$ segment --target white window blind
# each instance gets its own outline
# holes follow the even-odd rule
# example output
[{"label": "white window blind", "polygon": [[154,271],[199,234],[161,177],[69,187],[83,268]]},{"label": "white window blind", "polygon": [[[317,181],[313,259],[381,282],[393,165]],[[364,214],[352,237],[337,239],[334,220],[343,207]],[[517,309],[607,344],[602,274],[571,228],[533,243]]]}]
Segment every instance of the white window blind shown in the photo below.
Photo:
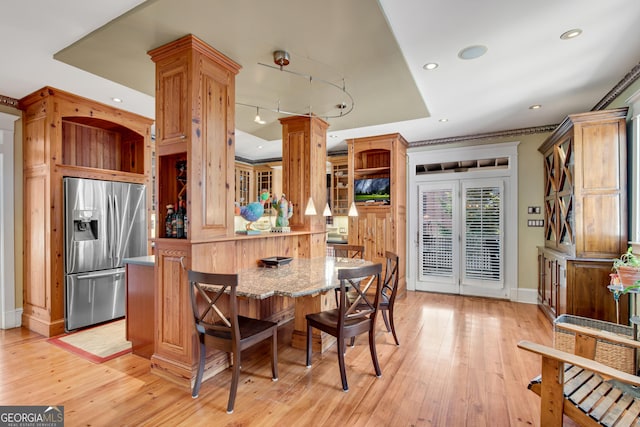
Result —
[{"label": "white window blind", "polygon": [[440,276],[451,277],[453,273],[453,257],[452,253],[453,245],[453,189],[423,189],[420,193],[420,209],[423,220],[421,226],[421,243],[422,247],[420,264],[420,272],[421,278],[429,276]]},{"label": "white window blind", "polygon": [[503,190],[501,185],[495,186],[465,186],[463,193],[463,204],[465,208],[463,244],[464,276],[464,281],[494,281],[502,283],[503,234],[502,229],[503,205]]}]

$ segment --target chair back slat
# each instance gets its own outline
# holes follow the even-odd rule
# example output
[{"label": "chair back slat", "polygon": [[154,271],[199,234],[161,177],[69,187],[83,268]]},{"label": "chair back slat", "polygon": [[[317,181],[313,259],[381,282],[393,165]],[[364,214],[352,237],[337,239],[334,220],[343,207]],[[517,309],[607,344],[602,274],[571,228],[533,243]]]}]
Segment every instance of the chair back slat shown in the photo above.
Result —
[{"label": "chair back slat", "polygon": [[357,258],[364,259],[364,246],[360,245],[336,244],[332,245],[334,256],[340,258]]},{"label": "chair back slat", "polygon": [[395,253],[388,251],[385,252],[386,264],[384,278],[381,293],[381,295],[384,301],[389,301],[395,298],[399,278],[398,269],[398,263],[399,257]]},{"label": "chair back slat", "polygon": [[[191,297],[191,302],[196,328],[199,330],[203,328],[216,331],[222,334],[227,334],[231,337],[239,334],[237,322],[237,307],[236,290],[238,279],[236,274],[225,274],[205,273],[193,271],[189,271],[188,275],[188,279],[192,288]],[[225,294],[229,296],[228,301],[228,307],[226,310],[220,307],[220,298]]]},{"label": "chair back slat", "polygon": [[340,289],[338,301],[339,325],[342,324],[348,320],[369,317],[373,320],[377,311],[379,303],[381,264],[375,264],[354,268],[344,268],[338,270],[338,278],[340,282]]}]

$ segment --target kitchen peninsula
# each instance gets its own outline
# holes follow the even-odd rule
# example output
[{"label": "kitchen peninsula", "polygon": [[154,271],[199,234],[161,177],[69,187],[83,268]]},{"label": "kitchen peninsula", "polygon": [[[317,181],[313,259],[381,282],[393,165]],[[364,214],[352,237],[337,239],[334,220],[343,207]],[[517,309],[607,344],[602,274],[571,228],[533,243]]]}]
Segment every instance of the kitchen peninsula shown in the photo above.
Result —
[{"label": "kitchen peninsula", "polygon": [[[333,293],[327,298],[322,294],[334,289],[338,283],[337,274],[338,269],[370,264],[371,262],[360,259],[325,257],[293,258],[289,264],[273,268],[263,267],[259,261],[252,266],[238,270],[238,281],[237,296],[242,298],[244,307],[255,305],[259,307],[266,301],[266,307],[273,306],[271,299],[286,299],[294,302],[295,308],[295,315],[292,345],[302,349],[306,348],[306,327],[305,318],[307,307],[315,307],[313,299],[319,298],[324,309],[332,307]],[[133,258],[125,260],[127,267],[127,338],[132,344],[134,354],[149,358],[153,352],[153,323],[154,313],[149,301],[153,301],[153,278],[154,256]],[[315,351],[324,351],[336,341],[325,333],[316,333],[313,343]],[[286,308],[283,312],[273,314],[270,319],[281,323],[292,320],[294,313]]]}]

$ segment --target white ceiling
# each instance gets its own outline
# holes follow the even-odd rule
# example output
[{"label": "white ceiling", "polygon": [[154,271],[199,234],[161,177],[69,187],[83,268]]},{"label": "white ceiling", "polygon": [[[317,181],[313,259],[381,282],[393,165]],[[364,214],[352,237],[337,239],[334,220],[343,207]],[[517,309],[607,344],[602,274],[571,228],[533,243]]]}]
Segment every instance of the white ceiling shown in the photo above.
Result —
[{"label": "white ceiling", "polygon": [[[0,32],[2,63],[0,70],[0,94],[18,99],[46,85],[110,104],[114,96],[125,100],[119,107],[150,117],[154,117],[153,64],[145,52],[190,32],[242,65],[237,80],[237,100],[260,105],[270,101],[260,90],[276,79],[256,63],[270,63],[272,50],[285,49],[291,53],[291,69],[334,81],[341,75],[355,100],[354,111],[344,118],[330,119],[328,149],[344,148],[344,139],[399,131],[411,143],[435,139],[547,125],[559,123],[566,114],[588,111],[640,61],[640,2],[636,0],[519,0],[378,0],[234,0],[158,0],[143,2],[136,0],[114,0],[99,2],[80,0],[33,0],[6,2],[1,7]],[[281,156],[276,114],[262,129],[252,122],[256,109],[236,107],[236,155],[253,160]],[[487,54],[475,60],[462,60],[456,56],[462,48],[479,44],[487,46]],[[573,40],[560,40],[561,33],[579,27],[584,33]],[[421,67],[428,62],[439,62],[439,68],[428,72]],[[7,128],[11,118],[0,112],[0,128]],[[532,104],[542,104],[542,109],[530,110]],[[276,98],[285,99],[280,86]],[[291,90],[298,97],[304,96],[299,89]]]}]

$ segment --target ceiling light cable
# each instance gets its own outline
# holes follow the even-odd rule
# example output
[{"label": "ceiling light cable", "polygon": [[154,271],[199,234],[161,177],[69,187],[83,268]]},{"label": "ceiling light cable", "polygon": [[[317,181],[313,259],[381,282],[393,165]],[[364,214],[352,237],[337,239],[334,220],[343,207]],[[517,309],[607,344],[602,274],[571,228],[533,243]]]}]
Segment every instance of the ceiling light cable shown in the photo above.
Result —
[{"label": "ceiling light cable", "polygon": [[347,91],[346,86],[345,79],[341,78],[342,82],[341,86],[332,82],[312,76],[312,75],[286,69],[284,67],[290,63],[289,59],[289,55],[286,51],[278,50],[274,52],[274,58],[275,66],[258,62],[258,65],[281,72],[309,80],[310,87],[314,81],[336,89],[348,99],[346,101],[342,101],[334,105],[338,108],[338,112],[333,114],[326,114],[314,113],[310,103],[308,112],[304,113],[294,112],[282,109],[280,105],[280,100],[277,101],[277,108],[272,108],[261,105],[250,104],[248,103],[236,102],[237,105],[260,109],[290,116],[313,117],[319,117],[325,119],[344,117],[354,109],[354,101],[352,95]]}]

